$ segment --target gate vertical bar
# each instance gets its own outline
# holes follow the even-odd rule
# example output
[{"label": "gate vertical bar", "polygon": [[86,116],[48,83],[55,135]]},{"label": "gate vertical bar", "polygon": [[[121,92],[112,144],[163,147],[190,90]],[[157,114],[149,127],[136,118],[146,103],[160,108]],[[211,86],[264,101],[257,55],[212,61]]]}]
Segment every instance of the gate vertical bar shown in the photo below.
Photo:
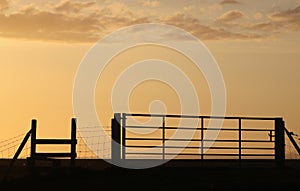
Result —
[{"label": "gate vertical bar", "polygon": [[285,146],[284,137],[284,122],[282,118],[276,118],[275,121],[275,160],[278,167],[280,167],[284,166],[285,156],[285,151],[284,144]]},{"label": "gate vertical bar", "polygon": [[122,113],[122,159],[126,159],[126,113]]},{"label": "gate vertical bar", "polygon": [[204,158],[204,144],[203,146],[204,142],[204,134],[203,130],[204,126],[204,120],[203,122],[204,119],[201,115],[201,160],[205,159]]},{"label": "gate vertical bar", "polygon": [[114,117],[111,122],[112,139],[111,144],[111,149],[112,161],[115,162],[119,162],[121,158],[121,131],[120,122],[121,116],[120,118],[120,113],[116,113],[115,112]]},{"label": "gate vertical bar", "polygon": [[34,165],[35,164],[36,150],[36,135],[37,121],[36,119],[32,119],[31,124],[31,151],[30,155],[31,161],[31,165]]},{"label": "gate vertical bar", "polygon": [[242,156],[242,120],[240,117],[238,120],[238,125],[239,131],[238,129],[239,136],[238,134],[239,140],[239,149],[238,147],[239,151],[239,162],[241,162]]},{"label": "gate vertical bar", "polygon": [[76,118],[72,118],[71,121],[71,167],[75,167],[75,163],[76,155],[77,155],[76,152],[76,146],[77,142],[76,137],[76,128],[77,130],[76,126],[77,128],[76,122]]},{"label": "gate vertical bar", "polygon": [[162,135],[162,147],[163,145],[162,150],[163,148],[162,153],[162,159],[165,160],[165,116],[163,116],[162,121],[163,119],[162,124],[162,132],[163,130]]}]

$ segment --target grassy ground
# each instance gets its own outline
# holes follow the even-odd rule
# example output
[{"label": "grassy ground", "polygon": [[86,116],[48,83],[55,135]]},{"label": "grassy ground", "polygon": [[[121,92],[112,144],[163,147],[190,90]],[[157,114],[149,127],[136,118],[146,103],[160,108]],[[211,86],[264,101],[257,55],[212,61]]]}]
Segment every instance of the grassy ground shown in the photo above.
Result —
[{"label": "grassy ground", "polygon": [[169,166],[162,166],[149,169],[136,170],[130,169],[126,169],[113,166],[108,166],[103,169],[95,169],[83,167],[78,167],[74,169],[67,167],[49,168],[39,169],[39,173],[34,176],[26,166],[15,168],[11,177],[7,182],[2,182],[0,189],[1,191],[28,190],[110,190],[191,190],[281,190],[300,190],[300,174],[299,161],[297,161],[285,166],[284,168],[268,167],[243,166],[239,167],[235,166],[220,166],[216,167],[210,166],[189,166],[187,165],[179,167]]}]

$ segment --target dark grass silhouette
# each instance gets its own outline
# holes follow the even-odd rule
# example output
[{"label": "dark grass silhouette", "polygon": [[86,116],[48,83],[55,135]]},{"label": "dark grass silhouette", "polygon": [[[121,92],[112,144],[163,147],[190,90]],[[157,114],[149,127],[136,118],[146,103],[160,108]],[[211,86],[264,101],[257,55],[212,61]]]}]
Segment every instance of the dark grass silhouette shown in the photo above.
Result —
[{"label": "dark grass silhouette", "polygon": [[[100,190],[178,190],[257,190],[269,190],[273,189],[296,190],[300,189],[300,161],[287,160],[285,167],[280,168],[270,165],[269,166],[262,163],[262,166],[255,165],[256,167],[245,164],[241,166],[234,166],[230,163],[218,161],[218,166],[212,163],[208,165],[196,166],[192,164],[187,164],[179,166],[168,165],[164,165],[148,169],[142,169],[138,170],[121,168],[107,164],[103,161],[98,163],[94,161],[94,165],[88,167],[84,164],[90,163],[87,161],[81,164],[78,160],[76,168],[72,168],[66,165],[53,167],[52,165],[37,168],[36,174],[32,174],[29,168],[25,165],[15,166],[9,179],[5,182],[1,182],[0,190],[11,190],[9,191],[20,190],[87,190],[91,189]],[[1,173],[4,170],[2,166]]]}]

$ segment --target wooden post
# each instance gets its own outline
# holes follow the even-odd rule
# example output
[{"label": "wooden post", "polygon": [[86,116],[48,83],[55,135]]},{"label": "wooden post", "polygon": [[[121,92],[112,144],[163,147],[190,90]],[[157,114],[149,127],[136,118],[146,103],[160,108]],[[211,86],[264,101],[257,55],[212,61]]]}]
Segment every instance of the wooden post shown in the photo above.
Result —
[{"label": "wooden post", "polygon": [[8,168],[4,176],[3,181],[4,182],[6,181],[9,174],[15,162],[22,151],[24,147],[27,142],[27,141],[31,135],[31,129],[26,135],[20,145],[11,162],[10,163]]},{"label": "wooden post", "polygon": [[277,164],[278,167],[282,167],[284,166],[285,158],[285,147],[284,130],[284,122],[282,118],[276,118],[275,121],[275,160]]},{"label": "wooden post", "polygon": [[76,151],[76,146],[77,142],[76,137],[76,120],[77,119],[73,118],[71,120],[71,166],[74,167],[75,167],[75,164],[76,154],[77,156]]},{"label": "wooden post", "polygon": [[120,122],[121,118],[120,113],[116,113],[115,115],[114,113],[114,117],[111,122],[112,139],[111,146],[111,153],[112,161],[115,162],[119,162],[121,158],[121,129]]},{"label": "wooden post", "polygon": [[36,146],[36,135],[37,121],[36,119],[32,119],[31,124],[31,151],[30,155],[31,165],[34,165],[35,164]]}]

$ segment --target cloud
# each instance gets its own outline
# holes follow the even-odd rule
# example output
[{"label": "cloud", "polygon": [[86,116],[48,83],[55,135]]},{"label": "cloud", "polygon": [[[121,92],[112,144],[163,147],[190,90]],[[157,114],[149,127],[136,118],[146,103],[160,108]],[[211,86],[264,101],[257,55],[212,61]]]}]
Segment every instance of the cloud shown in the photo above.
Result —
[{"label": "cloud", "polygon": [[244,13],[238,10],[232,10],[230,11],[229,11],[225,13],[219,17],[218,17],[216,21],[220,23],[226,23],[234,21],[238,19],[240,19],[244,17],[245,16]]},{"label": "cloud", "polygon": [[8,9],[10,2],[9,0],[0,0],[0,11],[2,11]]},{"label": "cloud", "polygon": [[259,12],[257,12],[253,14],[253,18],[257,20],[262,19],[264,16],[262,13],[258,11]]},{"label": "cloud", "polygon": [[183,8],[184,12],[190,12],[194,10],[195,8],[195,6],[190,5],[188,6],[184,6]]},{"label": "cloud", "polygon": [[262,32],[270,32],[274,33],[275,32],[279,32],[282,26],[277,23],[276,24],[272,22],[263,22],[254,24],[248,26],[248,29],[254,30]]},{"label": "cloud", "polygon": [[280,33],[294,31],[299,31],[300,29],[300,6],[298,6],[293,9],[291,9],[274,13],[270,14],[269,16],[269,20],[264,22],[253,24],[249,27],[250,29],[272,33]]},{"label": "cloud", "polygon": [[92,1],[82,2],[74,2],[67,0],[63,0],[65,1],[62,1],[53,8],[57,11],[66,12],[68,13],[73,12],[77,13],[81,10],[92,6],[95,5],[96,5],[96,3]]},{"label": "cloud", "polygon": [[139,1],[140,4],[145,7],[158,7],[160,5],[160,1],[156,0],[143,0]]},{"label": "cloud", "polygon": [[299,31],[300,29],[300,5],[299,5],[293,9],[291,9],[273,14],[272,16],[271,14],[271,18],[273,21],[274,22],[285,26],[286,27],[282,29],[284,30],[285,28],[287,29],[295,31]]},{"label": "cloud", "polygon": [[211,5],[200,7],[199,12],[200,14],[205,16],[206,15],[212,15],[219,12],[223,11],[224,7],[222,5],[218,4],[211,4]]},{"label": "cloud", "polygon": [[201,24],[199,20],[181,13],[178,13],[174,15],[163,19],[162,22],[180,27],[189,32],[197,37],[202,40],[210,40],[231,39],[252,39],[261,38],[260,36],[256,34],[246,33],[234,32],[230,32],[229,30],[217,28],[214,28],[210,26]]},{"label": "cloud", "polygon": [[133,24],[146,23],[150,22],[149,18],[134,11],[130,9],[125,5],[121,3],[116,3],[116,2],[104,7],[104,8],[96,12],[98,13],[94,16],[98,18],[99,22],[98,24],[102,26],[102,31],[106,33],[113,32],[113,31],[119,29],[117,28],[128,26]]},{"label": "cloud", "polygon": [[275,13],[270,16],[271,19],[279,21],[292,21],[299,20],[300,18],[300,5],[296,7],[297,8],[287,10],[285,11]]},{"label": "cloud", "polygon": [[46,12],[42,11],[37,12],[37,10],[33,9],[28,9],[24,12],[20,12],[12,14],[8,16],[0,15],[1,31],[1,36],[3,37],[22,38],[26,39],[45,40],[72,41],[91,41],[96,39],[94,35],[99,29],[97,26],[98,21],[94,18],[90,17],[72,17],[59,13]]},{"label": "cloud", "polygon": [[105,35],[121,27],[144,22],[149,22],[147,18],[139,16],[124,5],[120,3],[113,3],[101,9],[91,6],[97,6],[91,1],[82,2],[72,1],[64,1],[56,5],[52,5],[52,9],[42,10],[40,9],[34,4],[24,6],[13,13],[6,15],[0,13],[0,36],[10,38],[19,38],[33,40],[60,41],[63,42],[95,42]]},{"label": "cloud", "polygon": [[129,17],[138,16],[135,13],[124,4],[122,3],[114,2],[104,7],[100,10],[98,15],[99,17],[104,16],[117,17]]},{"label": "cloud", "polygon": [[240,4],[238,1],[234,0],[223,0],[223,1],[219,3],[221,4]]},{"label": "cloud", "polygon": [[[33,4],[25,6],[9,14],[0,13],[0,37],[29,39],[30,40],[54,41],[69,42],[96,42],[102,37],[120,28],[141,23],[162,23],[177,26],[189,32],[202,40],[242,39],[255,39],[262,38],[260,31],[273,30],[275,21],[270,21],[270,23],[263,23],[248,25],[243,28],[241,26],[231,27],[237,20],[246,17],[241,11],[235,10],[229,11],[220,16],[217,21],[224,25],[216,25],[216,23],[204,23],[184,9],[180,12],[174,13],[168,13],[165,15],[149,15],[145,12],[140,12],[135,9],[129,7],[122,3],[114,1],[106,4],[101,4],[101,7],[93,1],[78,1],[64,0],[57,4],[49,4],[46,9]],[[172,34],[174,39],[182,37]]]}]

